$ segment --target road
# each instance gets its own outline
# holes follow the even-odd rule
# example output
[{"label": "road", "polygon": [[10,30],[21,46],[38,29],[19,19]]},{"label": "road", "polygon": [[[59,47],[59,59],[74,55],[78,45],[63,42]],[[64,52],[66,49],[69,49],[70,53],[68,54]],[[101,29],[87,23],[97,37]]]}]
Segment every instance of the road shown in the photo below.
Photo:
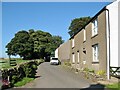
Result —
[{"label": "road", "polygon": [[60,66],[50,65],[49,62],[44,62],[46,63],[43,63],[39,66],[37,76],[40,76],[37,78],[31,83],[24,86],[23,88],[86,88],[90,87],[91,82],[88,82],[90,81],[84,79],[83,77],[78,74],[75,74],[77,73],[71,71],[70,69],[66,69],[65,67]]}]

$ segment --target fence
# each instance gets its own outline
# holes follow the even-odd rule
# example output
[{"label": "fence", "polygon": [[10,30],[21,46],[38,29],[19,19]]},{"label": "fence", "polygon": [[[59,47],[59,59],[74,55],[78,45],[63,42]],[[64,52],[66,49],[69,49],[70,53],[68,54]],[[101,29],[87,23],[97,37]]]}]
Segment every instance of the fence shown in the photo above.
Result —
[{"label": "fence", "polygon": [[10,66],[16,66],[17,65],[16,60],[10,60]]},{"label": "fence", "polygon": [[115,77],[120,78],[120,67],[110,67],[110,75]]}]

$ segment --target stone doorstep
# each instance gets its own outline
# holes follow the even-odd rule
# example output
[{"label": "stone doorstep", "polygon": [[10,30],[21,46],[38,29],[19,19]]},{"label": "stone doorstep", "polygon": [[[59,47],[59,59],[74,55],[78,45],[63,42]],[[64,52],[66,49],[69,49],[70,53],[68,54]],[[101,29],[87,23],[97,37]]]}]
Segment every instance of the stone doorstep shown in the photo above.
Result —
[{"label": "stone doorstep", "polygon": [[120,82],[120,80],[114,77],[110,77],[112,78],[109,80],[105,80],[103,81],[99,80],[101,81],[97,81],[97,83],[104,84],[104,85],[116,83]]},{"label": "stone doorstep", "polygon": [[97,81],[97,83],[105,85],[110,84],[114,84],[112,82],[108,81]]}]

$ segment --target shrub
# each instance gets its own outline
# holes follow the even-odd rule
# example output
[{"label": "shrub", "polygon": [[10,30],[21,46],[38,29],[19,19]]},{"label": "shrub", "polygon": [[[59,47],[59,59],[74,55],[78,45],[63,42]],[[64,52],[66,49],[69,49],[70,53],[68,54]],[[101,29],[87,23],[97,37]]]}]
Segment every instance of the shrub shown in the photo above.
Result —
[{"label": "shrub", "polygon": [[89,69],[88,68],[84,68],[83,71],[88,72],[89,72]]},{"label": "shrub", "polygon": [[105,71],[103,70],[99,70],[99,72],[98,70],[96,74],[100,76],[105,76]]},{"label": "shrub", "polygon": [[89,69],[89,72],[94,73],[95,73],[95,70],[91,69]]},{"label": "shrub", "polygon": [[93,73],[95,73],[95,70],[87,68],[84,68],[83,71]]},{"label": "shrub", "polygon": [[38,64],[35,62],[30,62],[26,65],[25,66],[24,70],[26,77],[29,77],[34,78],[36,74],[37,66]]},{"label": "shrub", "polygon": [[67,66],[71,66],[71,63],[69,61],[65,61],[64,64],[65,65]]},{"label": "shrub", "polygon": [[2,72],[2,81],[6,81],[11,83],[10,84],[11,86],[15,86],[13,85],[19,81],[21,81],[24,77],[28,78],[26,77],[30,78],[28,77],[33,78],[35,78],[37,67],[39,64],[43,62],[43,60],[41,60],[37,61],[39,60],[35,61],[36,60],[32,61],[34,60],[27,62],[23,63],[18,66],[12,67],[14,68],[7,69],[3,69]]},{"label": "shrub", "polygon": [[3,71],[2,69],[2,78],[3,80],[7,80],[8,78],[8,69],[4,69]]}]

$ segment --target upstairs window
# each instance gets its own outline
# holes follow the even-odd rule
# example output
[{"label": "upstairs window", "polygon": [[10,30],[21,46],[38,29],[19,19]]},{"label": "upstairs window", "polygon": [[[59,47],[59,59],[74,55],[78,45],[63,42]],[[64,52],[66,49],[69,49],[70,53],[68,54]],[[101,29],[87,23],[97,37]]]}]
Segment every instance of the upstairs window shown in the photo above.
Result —
[{"label": "upstairs window", "polygon": [[94,36],[98,34],[98,19],[95,19],[92,23],[92,36]]},{"label": "upstairs window", "polygon": [[84,41],[86,41],[86,30],[84,28],[83,32],[84,30]]},{"label": "upstairs window", "polygon": [[72,48],[75,46],[74,41],[74,39],[72,39]]}]

